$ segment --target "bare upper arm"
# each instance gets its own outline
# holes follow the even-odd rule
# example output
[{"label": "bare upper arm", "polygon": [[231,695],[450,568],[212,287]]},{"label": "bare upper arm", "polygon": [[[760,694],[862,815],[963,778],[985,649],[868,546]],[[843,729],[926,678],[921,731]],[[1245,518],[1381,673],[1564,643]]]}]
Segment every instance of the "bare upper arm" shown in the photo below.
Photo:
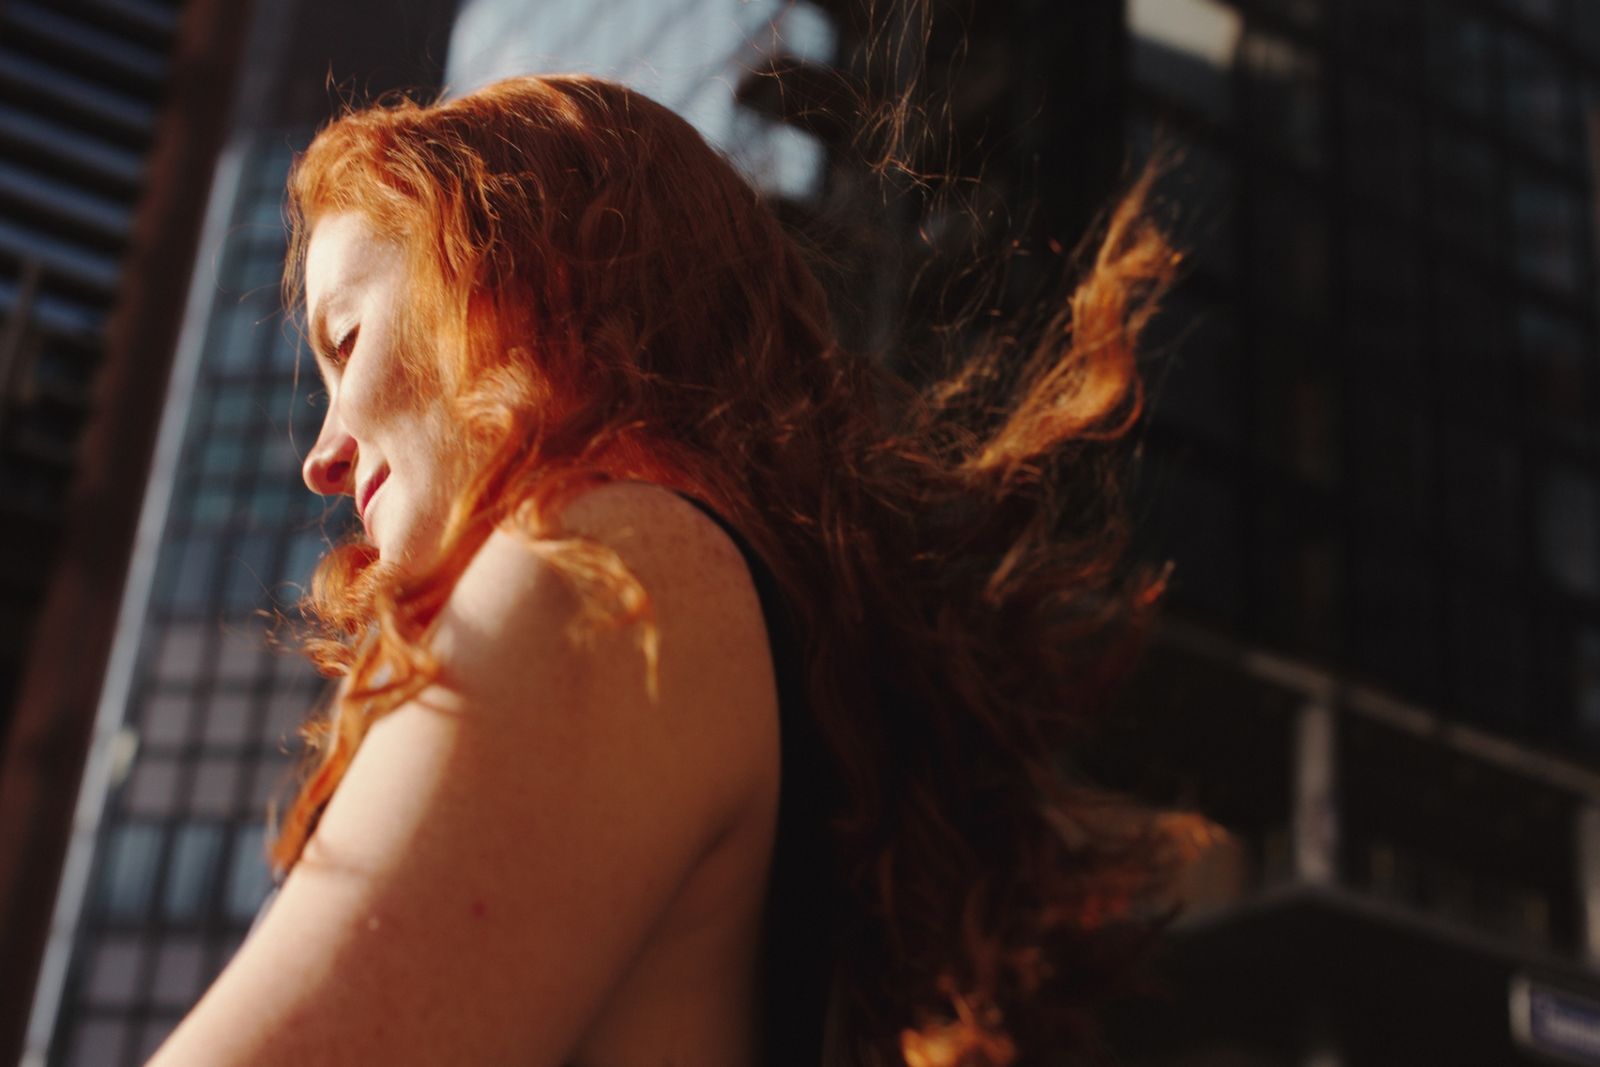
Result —
[{"label": "bare upper arm", "polygon": [[647,699],[642,658],[632,634],[610,633],[576,647],[565,636],[579,600],[567,582],[510,533],[494,534],[465,572],[438,627],[441,682],[375,723],[273,907],[218,981],[152,1062],[162,1067],[191,1064],[476,1063],[558,1064],[655,929],[686,877],[777,764],[776,718],[760,608],[735,546],[694,508],[659,487],[622,483],[596,489],[568,507],[567,526],[616,549],[654,599],[661,643],[659,700]]}]

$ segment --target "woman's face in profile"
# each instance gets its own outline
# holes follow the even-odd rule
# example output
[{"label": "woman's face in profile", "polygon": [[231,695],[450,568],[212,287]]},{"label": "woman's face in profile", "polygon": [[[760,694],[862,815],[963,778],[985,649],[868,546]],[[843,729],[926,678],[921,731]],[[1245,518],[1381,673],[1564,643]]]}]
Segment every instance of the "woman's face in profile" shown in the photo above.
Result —
[{"label": "woman's face in profile", "polygon": [[316,493],[351,495],[366,532],[382,558],[400,565],[423,557],[439,542],[451,502],[452,479],[446,456],[448,421],[439,391],[421,389],[400,358],[401,321],[409,286],[404,249],[379,234],[359,214],[345,213],[323,217],[312,230],[305,261],[306,312],[317,362],[329,399],[320,435],[302,467],[306,483]]}]

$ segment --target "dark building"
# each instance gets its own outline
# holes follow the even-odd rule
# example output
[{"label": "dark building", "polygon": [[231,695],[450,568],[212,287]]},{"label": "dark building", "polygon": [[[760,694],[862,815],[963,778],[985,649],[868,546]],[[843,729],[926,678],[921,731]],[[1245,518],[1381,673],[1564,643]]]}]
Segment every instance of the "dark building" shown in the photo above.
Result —
[{"label": "dark building", "polygon": [[[1144,364],[1151,414],[1136,436],[1130,465],[1138,558],[1173,564],[1164,617],[1099,750],[1082,755],[1104,777],[1158,804],[1200,809],[1229,831],[1185,882],[1187,908],[1156,971],[1161,991],[1117,1014],[1113,1035],[1125,1063],[1217,1066],[1600,1063],[1600,635],[1600,486],[1593,158],[1600,62],[1600,9],[1585,3],[1368,2],[1364,0],[1129,0],[1125,2],[978,6],[927,30],[925,78],[952,103],[932,149],[955,145],[956,176],[977,188],[969,205],[1038,204],[1034,213],[997,213],[1034,262],[1011,262],[996,304],[1034,293],[1058,266],[1043,250],[1075,243],[1128,169],[1159,148],[1171,160],[1155,204],[1191,263],[1155,327]],[[903,216],[905,254],[877,259],[909,276],[937,272],[942,217],[917,205]],[[791,68],[783,93],[750,86],[749,101],[801,123],[826,108],[828,78]],[[859,56],[861,12],[839,3],[843,65]],[[836,156],[819,208],[849,177]]]},{"label": "dark building", "polygon": [[1235,833],[1195,877],[1206,902],[1172,940],[1173,1005],[1138,1016],[1124,1049],[1138,1063],[1375,1065],[1600,1062],[1600,918],[1596,634],[1600,542],[1591,114],[1600,61],[1597,9],[1586,3],[1129,0],[1129,145],[1138,153],[1159,140],[1182,152],[1165,192],[1184,209],[1180,237],[1196,252],[1192,272],[1170,304],[1150,372],[1154,406],[1139,465],[1145,554],[1175,560],[1168,619],[1134,689],[1113,760],[1131,785],[1203,808]]}]

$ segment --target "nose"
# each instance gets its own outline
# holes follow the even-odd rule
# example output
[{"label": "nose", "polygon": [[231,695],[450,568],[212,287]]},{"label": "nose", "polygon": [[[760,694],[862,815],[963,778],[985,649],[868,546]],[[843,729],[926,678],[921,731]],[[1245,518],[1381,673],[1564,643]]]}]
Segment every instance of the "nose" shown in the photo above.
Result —
[{"label": "nose", "polygon": [[323,495],[352,494],[357,450],[355,439],[346,431],[338,414],[336,404],[331,403],[317,440],[303,463],[302,473],[305,483],[313,492]]}]

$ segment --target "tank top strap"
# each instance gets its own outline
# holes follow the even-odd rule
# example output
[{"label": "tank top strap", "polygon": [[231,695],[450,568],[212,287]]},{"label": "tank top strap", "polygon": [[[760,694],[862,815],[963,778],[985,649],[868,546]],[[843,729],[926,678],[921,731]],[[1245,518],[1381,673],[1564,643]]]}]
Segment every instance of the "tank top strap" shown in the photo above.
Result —
[{"label": "tank top strap", "polygon": [[678,494],[717,523],[739,549],[752,576],[767,628],[777,691],[780,734],[780,785],[778,822],[768,891],[763,966],[763,1063],[780,1067],[817,1067],[822,1062],[824,1030],[833,978],[834,864],[829,818],[839,800],[832,761],[806,694],[804,649],[792,611],[771,569],[740,532],[709,505],[685,493]]}]

